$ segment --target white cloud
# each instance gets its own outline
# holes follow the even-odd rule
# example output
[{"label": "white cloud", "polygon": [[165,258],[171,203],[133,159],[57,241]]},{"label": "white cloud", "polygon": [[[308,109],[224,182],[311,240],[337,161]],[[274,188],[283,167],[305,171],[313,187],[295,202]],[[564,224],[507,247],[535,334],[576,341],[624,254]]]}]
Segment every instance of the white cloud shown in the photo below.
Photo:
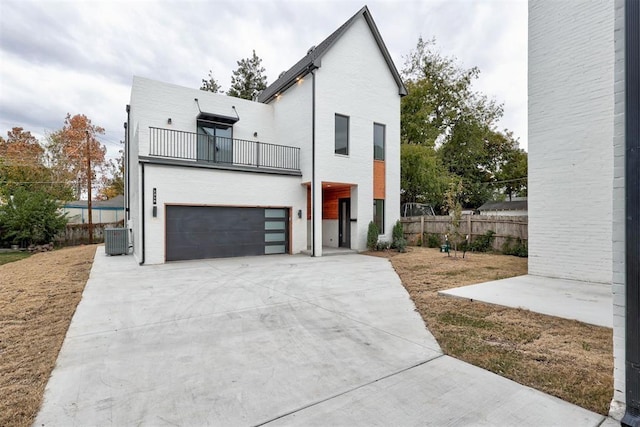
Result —
[{"label": "white cloud", "polygon": [[[39,134],[42,130],[61,128],[66,113],[83,113],[108,130],[106,141],[117,142],[122,137],[132,75],[137,75],[197,88],[210,69],[225,89],[229,88],[231,71],[236,68],[236,60],[250,56],[253,48],[262,59],[270,82],[304,55],[309,47],[319,43],[361,7],[362,1],[252,1],[248,0],[188,1],[40,1],[0,0],[0,13],[3,17],[0,36],[0,133],[4,135],[15,124]],[[475,87],[505,105],[505,115],[500,126],[513,130],[526,147],[526,0],[480,0],[422,1],[371,1],[369,7],[398,68],[403,66],[403,57],[414,47],[420,34],[425,38],[435,37],[443,54],[457,57],[465,67],[480,66],[482,73]],[[110,151],[116,149],[115,144],[109,144]]]}]

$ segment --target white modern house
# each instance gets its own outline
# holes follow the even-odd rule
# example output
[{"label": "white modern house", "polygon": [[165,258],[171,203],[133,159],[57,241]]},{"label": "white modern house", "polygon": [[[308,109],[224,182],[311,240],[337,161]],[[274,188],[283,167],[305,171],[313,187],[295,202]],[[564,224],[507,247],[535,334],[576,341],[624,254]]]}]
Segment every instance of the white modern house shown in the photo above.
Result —
[{"label": "white modern house", "polygon": [[640,425],[640,284],[640,166],[638,159],[640,116],[638,109],[640,94],[640,3],[636,0],[529,0],[529,171],[528,188],[529,234],[529,275],[566,279],[610,286],[613,305],[614,391],[611,414],[618,418],[625,414],[622,425]]},{"label": "white modern house", "polygon": [[309,50],[304,57],[265,90],[255,102],[134,76],[127,122],[127,225],[130,230],[134,255],[141,264],[156,264],[175,260],[307,252],[321,257],[324,247],[342,247],[364,251],[369,221],[375,221],[383,232],[379,239],[390,239],[393,225],[399,217],[400,185],[400,101],[406,90],[366,5],[326,39]]}]

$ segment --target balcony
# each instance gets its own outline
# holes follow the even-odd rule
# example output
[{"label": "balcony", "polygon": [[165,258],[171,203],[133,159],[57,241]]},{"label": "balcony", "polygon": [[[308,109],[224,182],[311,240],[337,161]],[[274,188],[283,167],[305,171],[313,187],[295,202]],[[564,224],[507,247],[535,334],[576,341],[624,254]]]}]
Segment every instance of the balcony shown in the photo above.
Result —
[{"label": "balcony", "polygon": [[160,128],[150,127],[150,147],[149,156],[153,158],[175,160],[213,167],[218,167],[227,169],[278,172],[300,174],[300,149],[296,147],[285,146],[254,141],[242,140]]}]

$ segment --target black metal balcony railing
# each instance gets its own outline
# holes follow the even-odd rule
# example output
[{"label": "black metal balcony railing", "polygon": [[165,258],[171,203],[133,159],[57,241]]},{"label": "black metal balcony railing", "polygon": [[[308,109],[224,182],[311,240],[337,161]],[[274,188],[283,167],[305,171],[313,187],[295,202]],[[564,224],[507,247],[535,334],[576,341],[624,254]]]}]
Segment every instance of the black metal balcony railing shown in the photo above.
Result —
[{"label": "black metal balcony railing", "polygon": [[298,147],[293,147],[246,140],[235,139],[161,128],[150,127],[150,156],[188,160],[200,162],[260,168],[267,168],[300,171],[299,160],[300,156]]}]

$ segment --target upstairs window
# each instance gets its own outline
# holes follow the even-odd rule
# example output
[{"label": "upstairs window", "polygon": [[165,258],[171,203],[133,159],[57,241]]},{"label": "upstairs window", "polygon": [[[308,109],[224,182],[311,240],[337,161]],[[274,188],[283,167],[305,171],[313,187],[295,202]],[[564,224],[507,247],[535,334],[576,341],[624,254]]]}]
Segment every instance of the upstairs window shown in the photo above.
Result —
[{"label": "upstairs window", "polygon": [[382,124],[374,123],[374,136],[373,140],[374,148],[374,160],[385,160],[385,125]]},{"label": "upstairs window", "polygon": [[335,116],[335,154],[348,155],[349,153],[349,117],[337,114]]}]

